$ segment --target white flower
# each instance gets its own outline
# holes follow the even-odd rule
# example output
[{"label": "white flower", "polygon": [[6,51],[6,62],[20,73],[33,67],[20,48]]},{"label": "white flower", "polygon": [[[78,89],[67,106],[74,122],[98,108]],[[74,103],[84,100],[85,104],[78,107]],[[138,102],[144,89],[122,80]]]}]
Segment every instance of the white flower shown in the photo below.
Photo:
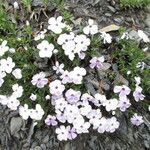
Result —
[{"label": "white flower", "polygon": [[122,36],[121,35],[121,39],[128,39],[126,40],[130,39],[129,33],[128,32],[124,32]]},{"label": "white flower", "polygon": [[5,39],[0,46],[0,56],[2,56],[6,53],[5,52],[9,50],[9,47],[7,45],[7,41]]},{"label": "white flower", "polygon": [[50,89],[50,93],[56,95],[61,95],[64,90],[65,90],[65,86],[62,84],[60,80],[56,80],[52,82],[49,84]]},{"label": "white flower", "polygon": [[41,31],[35,35],[34,40],[37,41],[41,39],[44,39],[45,38],[45,34],[47,31],[45,28],[44,31]]},{"label": "white flower", "polygon": [[60,65],[58,61],[56,61],[55,64],[55,66],[53,66],[53,70],[57,71],[56,72],[56,74],[61,73],[63,73],[64,72],[63,67],[64,69],[64,64],[63,63],[61,64]]},{"label": "white flower", "polygon": [[30,96],[30,98],[33,102],[34,101],[37,99],[37,95],[32,93]]},{"label": "white flower", "polygon": [[137,85],[141,84],[141,78],[139,77],[134,77],[134,78],[136,82],[136,86],[139,86]]},{"label": "white flower", "polygon": [[100,102],[101,105],[105,106],[105,104],[107,101],[106,96],[98,93],[94,95],[95,99]]},{"label": "white flower", "polygon": [[84,68],[76,67],[75,67],[73,71],[70,72],[70,76],[72,77],[72,82],[75,84],[81,84],[82,82],[83,76],[87,75],[86,74],[86,70]]},{"label": "white flower", "polygon": [[106,111],[109,111],[116,110],[118,106],[118,100],[116,99],[109,99],[111,100],[107,100],[105,103],[105,105]]},{"label": "white flower", "polygon": [[8,108],[10,108],[12,110],[17,110],[17,108],[20,104],[20,102],[16,97],[12,95],[13,96],[8,97],[8,103],[7,104]]},{"label": "white flower", "polygon": [[4,81],[4,79],[0,77],[0,87],[3,85]]},{"label": "white flower", "polygon": [[88,102],[83,102],[80,108],[80,114],[84,116],[88,116],[87,115],[92,109],[91,104],[90,106]]},{"label": "white flower", "polygon": [[4,78],[6,76],[6,72],[4,70],[0,69],[0,78]]},{"label": "white flower", "polygon": [[21,69],[17,68],[16,69],[12,71],[12,73],[16,79],[21,79],[22,77]]},{"label": "white flower", "polygon": [[114,89],[114,93],[119,93],[119,97],[125,96],[130,94],[131,90],[130,88],[125,85],[121,85],[123,86],[115,86]]},{"label": "white flower", "polygon": [[61,111],[63,111],[66,106],[67,106],[67,101],[63,98],[61,98],[55,101],[55,109]]},{"label": "white flower", "polygon": [[0,61],[0,65],[1,69],[7,73],[11,73],[13,68],[15,67],[15,63],[13,61],[11,57],[6,58],[8,59],[1,59]]},{"label": "white flower", "polygon": [[46,95],[45,98],[47,100],[51,99],[50,98],[50,95]]},{"label": "white flower", "polygon": [[64,84],[73,82],[72,81],[72,80],[70,72],[69,72],[66,70],[65,70],[60,77],[62,80],[63,85]]},{"label": "white flower", "polygon": [[19,113],[21,117],[25,120],[27,120],[28,119],[30,114],[30,110],[28,109],[28,105],[26,104],[23,105],[25,106],[20,106],[19,109]]},{"label": "white flower", "polygon": [[41,120],[44,114],[44,110],[42,108],[40,104],[36,104],[36,109],[30,109],[30,115],[31,119],[37,120]]},{"label": "white flower", "polygon": [[58,129],[57,127],[55,131],[57,135],[57,139],[61,141],[64,141],[62,140],[67,141],[68,135],[68,130],[69,129],[65,128],[65,126],[61,125]]},{"label": "white flower", "polygon": [[83,28],[84,35],[85,34],[89,34],[93,35],[97,33],[98,33],[98,26],[96,25],[94,25],[94,21],[91,19],[89,19],[88,22],[89,25]]},{"label": "white flower", "polygon": [[101,36],[103,40],[103,42],[104,44],[109,43],[113,42],[112,41],[112,37],[110,36],[111,35],[105,32],[101,32]]},{"label": "white flower", "polygon": [[117,120],[116,117],[111,117],[113,118],[107,119],[106,131],[112,133],[118,128],[120,124]]},{"label": "white flower", "polygon": [[18,1],[17,3],[16,0],[13,4],[15,9],[19,9]]},{"label": "white flower", "polygon": [[107,121],[108,120],[104,117],[103,117],[99,120],[99,124],[98,131],[100,133],[104,133],[106,129]]},{"label": "white flower", "polygon": [[52,17],[48,20],[48,21],[49,24],[48,29],[57,34],[59,34],[63,31],[61,30],[66,27],[66,24],[64,23],[62,23],[62,18],[63,20],[62,16],[60,16],[56,18]]},{"label": "white flower", "polygon": [[32,77],[32,81],[31,82],[32,84],[37,86],[38,88],[42,88],[48,83],[48,79],[44,77],[47,75],[43,72],[41,72],[37,74]]},{"label": "white flower", "polygon": [[89,122],[85,122],[84,119],[77,119],[73,124],[74,126],[73,127],[77,130],[75,131],[79,134],[83,133],[87,133],[90,131],[88,130],[90,127],[90,123]]},{"label": "white flower", "polygon": [[17,98],[21,97],[23,93],[23,87],[18,85],[19,84],[14,84],[12,87],[13,92],[12,95],[13,96]]},{"label": "white flower", "polygon": [[0,95],[0,103],[3,105],[7,105],[8,101],[8,100],[7,96],[3,95]]},{"label": "white flower", "polygon": [[141,39],[145,42],[147,43],[150,42],[149,38],[148,37],[142,30],[138,30],[138,34]]},{"label": "white flower", "polygon": [[39,44],[38,43],[37,47],[40,51],[39,52],[39,56],[42,58],[46,58],[44,57],[51,58],[54,48],[54,45],[45,40],[44,40]]}]

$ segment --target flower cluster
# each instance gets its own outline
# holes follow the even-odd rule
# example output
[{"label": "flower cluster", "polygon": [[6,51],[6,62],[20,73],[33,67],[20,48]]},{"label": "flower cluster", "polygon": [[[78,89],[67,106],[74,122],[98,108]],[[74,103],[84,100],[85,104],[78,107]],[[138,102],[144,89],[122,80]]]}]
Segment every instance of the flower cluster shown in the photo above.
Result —
[{"label": "flower cluster", "polygon": [[[48,28],[37,33],[34,38],[35,42],[40,41],[36,47],[38,49],[39,57],[43,59],[51,59],[53,66],[51,66],[57,75],[57,76],[50,81],[48,73],[42,70],[33,74],[30,78],[30,86],[33,86],[36,90],[29,93],[28,96],[29,101],[33,104],[34,110],[27,102],[24,105],[20,104],[20,99],[27,93],[23,93],[28,89],[25,89],[26,79],[21,82],[16,82],[24,77],[22,73],[24,69],[18,67],[10,56],[5,56],[6,53],[15,53],[15,49],[7,47],[7,41],[3,41],[0,47],[0,69],[0,87],[2,87],[5,81],[6,76],[9,75],[15,80],[15,84],[12,84],[11,90],[11,94],[7,95],[0,95],[0,103],[3,105],[7,105],[11,110],[15,110],[19,109],[19,113],[22,118],[26,120],[30,117],[31,119],[39,121],[44,117],[44,111],[38,101],[39,96],[35,91],[44,91],[42,99],[45,99],[48,104],[50,101],[54,109],[53,115],[48,113],[44,123],[49,126],[56,126],[56,132],[58,140],[63,141],[75,139],[80,134],[85,133],[89,133],[90,129],[97,130],[98,133],[102,133],[106,132],[113,133],[120,125],[120,124],[115,115],[118,112],[115,110],[119,110],[124,113],[131,105],[129,98],[131,95],[132,91],[128,85],[115,85],[112,94],[117,95],[117,97],[108,98],[107,95],[98,93],[94,94],[87,92],[82,93],[82,91],[78,88],[83,82],[85,77],[89,72],[84,67],[90,66],[91,69],[106,70],[112,65],[107,62],[107,57],[101,55],[99,56],[88,56],[87,59],[90,64],[85,66],[73,65],[71,69],[63,62],[61,58],[64,57],[70,60],[71,64],[76,59],[84,61],[90,49],[92,39],[95,34],[99,34],[102,41],[105,45],[109,44],[113,41],[111,35],[105,32],[99,32],[98,26],[94,23],[93,19],[89,19],[87,26],[83,28],[83,32],[76,34],[67,24],[63,22],[63,18],[60,16],[56,18],[53,17],[48,20]],[[141,81],[141,77],[135,77],[135,89],[132,95],[136,102],[144,100],[145,96],[142,94]],[[138,126],[144,122],[142,117],[135,114],[131,119],[132,124]],[[149,42],[148,38],[141,29],[138,33],[140,38],[145,42]],[[119,40],[131,38],[125,32]],[[50,31],[53,38],[46,38],[46,37]],[[48,93],[46,92],[45,88],[48,88]],[[103,115],[104,110],[107,115]],[[20,83],[24,83],[24,85],[20,85]],[[55,60],[53,62],[53,55]],[[58,54],[62,54],[59,57]],[[128,72],[129,75],[132,72]],[[67,32],[63,31],[67,30]]]}]

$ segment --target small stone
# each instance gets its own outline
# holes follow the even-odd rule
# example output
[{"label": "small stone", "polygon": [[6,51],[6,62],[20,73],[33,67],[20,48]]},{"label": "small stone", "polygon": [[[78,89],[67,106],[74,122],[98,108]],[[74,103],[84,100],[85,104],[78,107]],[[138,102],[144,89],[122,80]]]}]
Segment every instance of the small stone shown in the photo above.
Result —
[{"label": "small stone", "polygon": [[114,18],[114,21],[119,24],[125,23],[124,22],[124,21],[123,17],[119,18]]},{"label": "small stone", "polygon": [[39,146],[37,146],[32,150],[41,150],[43,149]]},{"label": "small stone", "polygon": [[105,16],[109,17],[113,16],[109,13],[105,13]]},{"label": "small stone", "polygon": [[134,39],[138,41],[140,41],[140,39],[137,32],[138,31],[132,30],[129,32],[129,36]]},{"label": "small stone", "polygon": [[40,147],[43,149],[41,150],[46,150],[46,145],[45,144],[41,144]]},{"label": "small stone", "polygon": [[13,117],[10,122],[10,127],[11,135],[13,135],[19,131],[21,129],[22,125],[22,118],[20,117]]},{"label": "small stone", "polygon": [[112,11],[114,14],[116,12],[115,8],[111,6],[107,6],[111,12]]},{"label": "small stone", "polygon": [[49,139],[49,135],[48,135],[44,137],[43,142],[44,143],[48,143]]},{"label": "small stone", "polygon": [[150,13],[147,13],[146,17],[147,16],[145,21],[144,21],[146,25],[150,28]]}]

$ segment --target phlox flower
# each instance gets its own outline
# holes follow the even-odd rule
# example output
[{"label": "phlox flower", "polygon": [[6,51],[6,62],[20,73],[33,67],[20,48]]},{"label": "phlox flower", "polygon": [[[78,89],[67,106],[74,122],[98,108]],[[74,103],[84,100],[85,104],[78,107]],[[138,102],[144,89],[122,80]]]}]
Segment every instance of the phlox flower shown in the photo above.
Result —
[{"label": "phlox flower", "polygon": [[52,81],[49,85],[50,91],[51,94],[56,95],[62,95],[62,93],[65,89],[65,87],[60,80],[56,80]]},{"label": "phlox flower", "polygon": [[118,106],[118,100],[116,99],[109,99],[111,100],[107,100],[105,103],[105,107],[106,111],[109,111],[107,112],[111,111],[116,110]]},{"label": "phlox flower", "polygon": [[64,141],[62,140],[67,141],[68,137],[68,130],[65,126],[61,125],[58,129],[57,127],[55,131],[57,135],[57,139],[60,141]]},{"label": "phlox flower", "polygon": [[68,134],[68,139],[71,140],[75,139],[77,136],[77,134],[75,128],[71,128],[70,126],[67,126]]},{"label": "phlox flower", "polygon": [[129,33],[128,32],[124,32],[122,36],[121,35],[121,39],[128,39],[126,40],[130,39]]},{"label": "phlox flower", "polygon": [[70,72],[70,76],[72,77],[72,82],[75,84],[81,84],[82,82],[83,76],[87,75],[86,74],[86,70],[83,68],[81,68],[77,66],[78,67],[75,67],[73,71]]},{"label": "phlox flower", "polygon": [[2,79],[6,76],[6,72],[5,71],[1,69],[1,66],[0,68],[0,78]]},{"label": "phlox flower", "polygon": [[127,111],[125,110],[131,106],[131,104],[128,98],[126,97],[124,97],[120,99],[118,105],[119,109],[124,112],[125,111]]},{"label": "phlox flower", "polygon": [[72,81],[71,76],[70,71],[69,73],[66,69],[63,73],[62,71],[62,75],[60,77],[62,80],[63,85],[64,84],[73,82]]},{"label": "phlox flower", "polygon": [[43,40],[39,45],[38,43],[37,47],[40,51],[39,52],[39,56],[42,58],[47,58],[45,57],[50,58],[51,58],[54,48],[54,45],[45,40]]},{"label": "phlox flower", "polygon": [[100,118],[102,117],[102,113],[101,113],[100,109],[95,109],[97,110],[92,109],[94,110],[91,110],[87,116],[88,119],[89,117],[89,124],[90,122],[93,126],[93,129],[95,129],[99,127],[100,123]]},{"label": "phlox flower", "polygon": [[97,33],[98,33],[98,26],[94,24],[94,20],[90,19],[88,21],[88,26],[84,27],[83,30],[84,34],[88,34],[86,35],[90,34],[93,35]]},{"label": "phlox flower", "polygon": [[94,97],[87,93],[83,93],[85,94],[82,94],[81,99],[83,102],[92,101],[93,101]]},{"label": "phlox flower", "polygon": [[143,117],[136,114],[136,113],[132,116],[131,121],[131,123],[134,125],[138,126],[142,124],[143,122],[144,124]]},{"label": "phlox flower", "polygon": [[45,120],[45,124],[55,126],[59,123],[56,121],[56,117],[54,116],[48,115],[46,119]]},{"label": "phlox flower", "polygon": [[139,77],[134,77],[136,84],[137,87],[140,83],[141,85],[141,78]]},{"label": "phlox flower", "polygon": [[84,100],[81,104],[81,106],[79,110],[80,110],[80,114],[84,116],[87,116],[92,109],[91,105],[89,105],[89,103],[85,101]]},{"label": "phlox flower", "polygon": [[13,86],[12,84],[12,89],[13,91],[12,96],[17,97],[15,98],[19,98],[23,95],[23,91],[24,91],[22,86],[17,85],[19,84],[14,84]]},{"label": "phlox flower", "polygon": [[136,66],[136,68],[140,68],[142,71],[145,67],[145,62],[138,62]]},{"label": "phlox flower", "polygon": [[112,37],[110,36],[111,35],[105,32],[101,32],[101,36],[103,40],[103,42],[104,44],[109,43],[109,45],[112,41]]},{"label": "phlox flower", "polygon": [[12,71],[12,73],[16,79],[21,79],[22,77],[21,69],[17,68],[16,69]]},{"label": "phlox flower", "polygon": [[116,117],[112,117],[108,119],[107,118],[106,132],[108,132],[112,133],[118,128],[119,128],[120,123],[117,121]]},{"label": "phlox flower", "polygon": [[48,25],[49,23],[48,28],[48,30],[50,30],[55,33],[58,34],[59,34],[63,31],[61,30],[66,27],[66,24],[61,21],[63,20],[62,16],[60,16],[56,18],[52,17],[48,20]]},{"label": "phlox flower", "polygon": [[9,97],[8,96],[8,100],[7,107],[11,109],[12,110],[17,110],[18,106],[20,105],[20,101],[15,97],[13,95]]},{"label": "phlox flower", "polygon": [[8,103],[8,97],[5,95],[0,95],[0,104],[5,105],[9,104]]},{"label": "phlox flower", "polygon": [[138,30],[138,34],[141,39],[145,42],[147,43],[150,42],[150,40],[146,34],[141,30]]},{"label": "phlox flower", "polygon": [[65,95],[66,99],[70,104],[74,104],[78,102],[80,100],[81,92],[80,91],[76,91],[72,89],[70,89],[66,91]]},{"label": "phlox flower", "polygon": [[36,108],[34,109],[30,109],[30,118],[36,120],[41,120],[44,114],[44,110],[42,108],[40,104],[36,104]]},{"label": "phlox flower", "polygon": [[98,130],[99,133],[104,133],[106,131],[107,119],[104,117],[103,117],[99,119],[99,123]]},{"label": "phlox flower", "polygon": [[55,66],[53,66],[53,70],[57,71],[56,72],[56,74],[61,73],[63,73],[64,72],[63,67],[64,69],[64,64],[63,63],[61,64],[60,65],[58,61],[56,61],[55,64]]},{"label": "phlox flower", "polygon": [[[90,123],[89,122],[85,122],[84,119],[77,119],[75,123],[73,123],[73,127],[75,128],[77,133],[79,134],[84,133],[89,133]],[[78,121],[78,122],[77,123],[77,121]]]},{"label": "phlox flower", "polygon": [[0,77],[0,87],[3,85],[4,81],[4,79]]},{"label": "phlox flower", "polygon": [[9,48],[7,45],[7,41],[5,40],[1,43],[0,48],[0,56],[3,56],[5,53],[6,52],[10,49]]},{"label": "phlox flower", "polygon": [[11,73],[13,68],[15,67],[15,63],[13,61],[11,57],[7,57],[7,59],[1,59],[0,62],[0,69],[4,71],[9,74],[10,73]]},{"label": "phlox flower", "polygon": [[131,90],[130,88],[125,85],[121,85],[123,86],[115,86],[114,89],[114,93],[119,93],[119,97],[125,96],[130,94]]},{"label": "phlox flower", "polygon": [[55,110],[63,111],[66,107],[67,105],[67,101],[63,98],[61,98],[55,101]]},{"label": "phlox flower", "polygon": [[34,101],[37,99],[37,95],[32,93],[31,93],[30,98],[33,102]]},{"label": "phlox flower", "polygon": [[31,84],[32,82],[32,84],[37,86],[38,88],[42,88],[48,83],[48,79],[44,77],[46,76],[44,72],[39,72],[41,73],[35,74],[32,78]]},{"label": "phlox flower", "polygon": [[25,106],[20,106],[19,109],[19,115],[25,120],[27,120],[29,118],[30,114],[30,109],[28,109],[28,105],[26,104],[23,105]]},{"label": "phlox flower", "polygon": [[92,69],[96,67],[97,68],[99,69],[103,67],[103,63],[105,59],[104,60],[104,56],[100,56],[102,57],[93,57],[90,61],[90,68],[92,68]]},{"label": "phlox flower", "polygon": [[86,37],[87,36],[80,34],[82,35],[77,35],[74,40],[76,44],[75,52],[78,53],[80,53],[80,51],[86,51],[88,46],[90,45],[90,39]]},{"label": "phlox flower", "polygon": [[45,29],[42,31],[41,31],[35,35],[34,40],[37,41],[41,39],[44,39],[45,37],[45,33],[48,31]]},{"label": "phlox flower", "polygon": [[65,115],[62,113],[58,113],[58,110],[57,113],[56,117],[59,122],[64,123],[65,123],[67,119]]},{"label": "phlox flower", "polygon": [[58,40],[57,38],[57,43],[60,45],[64,45],[65,44],[69,41],[74,41],[75,35],[73,32],[70,32],[70,34],[66,34],[66,33],[59,35]]},{"label": "phlox flower", "polygon": [[105,104],[107,101],[106,96],[98,93],[97,93],[93,96],[95,97],[95,101],[96,99],[98,104],[99,103],[104,106],[105,106]]},{"label": "phlox flower", "polygon": [[136,88],[134,92],[133,91],[133,96],[136,102],[137,101],[138,102],[140,100],[144,100],[145,97],[142,93],[142,88],[140,86],[136,86]]}]

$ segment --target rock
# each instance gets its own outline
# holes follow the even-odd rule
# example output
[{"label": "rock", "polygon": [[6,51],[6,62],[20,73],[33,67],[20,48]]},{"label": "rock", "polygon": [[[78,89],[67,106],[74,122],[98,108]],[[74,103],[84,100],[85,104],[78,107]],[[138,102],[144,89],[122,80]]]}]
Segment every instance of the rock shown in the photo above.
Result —
[{"label": "rock", "polygon": [[34,147],[36,148],[30,149],[31,150],[41,150],[43,149],[39,146]]},{"label": "rock", "polygon": [[111,6],[107,6],[111,12],[112,11],[114,14],[116,12],[115,8]]},{"label": "rock", "polygon": [[129,32],[129,36],[134,39],[138,41],[140,41],[140,39],[137,32],[138,31],[132,30]]},{"label": "rock", "polygon": [[124,23],[124,18],[122,17],[117,17],[119,18],[114,18],[114,21],[119,24],[119,25]]},{"label": "rock", "polygon": [[105,16],[109,17],[113,16],[109,13],[105,13]]},{"label": "rock", "polygon": [[43,143],[48,143],[49,139],[49,135],[46,135],[43,140]]},{"label": "rock", "polygon": [[21,117],[14,117],[11,119],[10,126],[11,135],[13,135],[19,131],[21,129],[22,125],[23,122]]},{"label": "rock", "polygon": [[144,21],[146,25],[150,28],[150,13],[147,13],[146,18],[146,20]]},{"label": "rock", "polygon": [[41,144],[40,147],[43,149],[41,150],[46,150],[46,145],[45,144]]},{"label": "rock", "polygon": [[114,25],[116,24],[112,24],[110,25],[105,27],[99,30],[101,32],[105,32],[116,31],[120,29],[120,26]]},{"label": "rock", "polygon": [[38,6],[43,7],[44,6],[44,2],[41,0],[33,0],[32,2],[32,6],[37,7]]}]

